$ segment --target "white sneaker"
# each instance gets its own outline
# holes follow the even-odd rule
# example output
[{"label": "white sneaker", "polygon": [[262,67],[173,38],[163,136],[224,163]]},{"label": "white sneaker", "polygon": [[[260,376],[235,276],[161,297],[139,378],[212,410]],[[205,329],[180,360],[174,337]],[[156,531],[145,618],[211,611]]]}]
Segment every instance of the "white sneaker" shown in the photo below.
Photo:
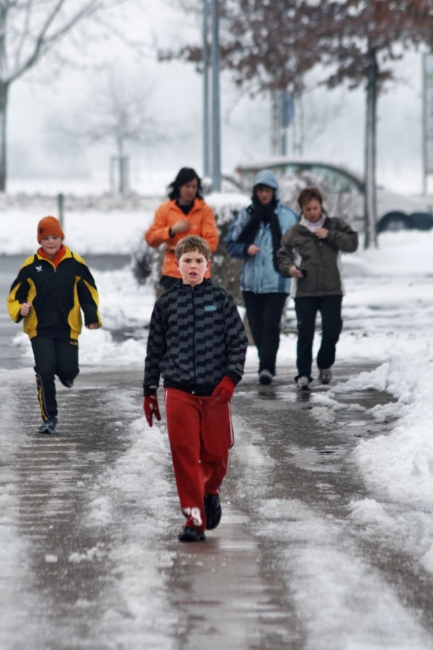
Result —
[{"label": "white sneaker", "polygon": [[301,377],[299,377],[297,381],[297,388],[300,390],[308,390],[310,382],[309,377],[303,376]]},{"label": "white sneaker", "polygon": [[319,378],[322,384],[328,384],[331,382],[332,378],[332,373],[331,368],[326,368],[328,369],[320,369],[319,376]]}]

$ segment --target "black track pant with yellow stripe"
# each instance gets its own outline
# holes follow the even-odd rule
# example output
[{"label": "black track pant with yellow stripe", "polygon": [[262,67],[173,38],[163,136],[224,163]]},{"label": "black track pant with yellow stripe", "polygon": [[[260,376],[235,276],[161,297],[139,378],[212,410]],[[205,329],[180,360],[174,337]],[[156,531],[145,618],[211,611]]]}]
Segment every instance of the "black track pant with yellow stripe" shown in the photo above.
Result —
[{"label": "black track pant with yellow stripe", "polygon": [[78,342],[73,339],[58,338],[48,335],[39,335],[31,339],[35,362],[35,369],[38,394],[42,417],[44,421],[58,415],[56,396],[55,376],[56,374],[63,385],[70,387],[79,373],[78,354]]}]

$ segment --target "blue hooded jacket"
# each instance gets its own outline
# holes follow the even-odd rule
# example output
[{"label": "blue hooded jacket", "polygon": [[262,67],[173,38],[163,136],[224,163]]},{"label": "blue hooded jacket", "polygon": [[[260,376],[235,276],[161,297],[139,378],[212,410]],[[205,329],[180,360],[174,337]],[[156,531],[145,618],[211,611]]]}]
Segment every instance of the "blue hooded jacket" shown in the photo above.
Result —
[{"label": "blue hooded jacket", "polygon": [[[241,290],[257,293],[290,293],[290,278],[285,278],[275,270],[273,262],[273,248],[270,224],[261,224],[253,243],[261,249],[254,257],[247,254],[248,245],[236,241],[250,217],[250,208],[246,208],[238,214],[230,228],[226,238],[226,248],[231,257],[243,259],[241,282]],[[269,170],[262,170],[256,175],[253,185],[253,193],[256,186],[262,184],[274,189],[274,197],[277,202],[275,209],[280,224],[282,235],[292,226],[298,222],[298,217],[291,209],[281,204],[280,200],[278,182],[274,174]]]}]

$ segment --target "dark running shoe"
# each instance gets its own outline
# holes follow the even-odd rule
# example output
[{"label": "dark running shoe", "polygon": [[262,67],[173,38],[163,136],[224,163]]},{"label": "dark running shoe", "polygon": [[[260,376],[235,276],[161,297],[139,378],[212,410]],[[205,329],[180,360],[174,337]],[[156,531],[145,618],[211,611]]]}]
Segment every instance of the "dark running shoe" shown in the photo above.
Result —
[{"label": "dark running shoe", "polygon": [[220,499],[219,495],[205,495],[204,500],[204,506],[206,517],[206,529],[211,530],[215,529],[219,524],[221,519],[222,513]]},{"label": "dark running shoe", "polygon": [[40,433],[52,434],[55,433],[58,418],[54,416],[54,417],[51,418],[43,422],[38,431]]},{"label": "dark running shoe", "polygon": [[205,534],[199,530],[193,527],[185,527],[178,535],[178,540],[182,542],[197,542],[206,541]]},{"label": "dark running shoe", "polygon": [[74,380],[65,380],[59,377],[59,382],[60,380],[61,384],[67,388],[71,388],[74,384]]},{"label": "dark running shoe", "polygon": [[259,383],[262,385],[270,385],[273,381],[273,376],[271,372],[265,369],[260,372],[259,377]]},{"label": "dark running shoe", "polygon": [[320,369],[319,378],[321,382],[321,383],[326,385],[330,383],[332,379],[332,373],[331,368],[326,368],[328,369]]}]

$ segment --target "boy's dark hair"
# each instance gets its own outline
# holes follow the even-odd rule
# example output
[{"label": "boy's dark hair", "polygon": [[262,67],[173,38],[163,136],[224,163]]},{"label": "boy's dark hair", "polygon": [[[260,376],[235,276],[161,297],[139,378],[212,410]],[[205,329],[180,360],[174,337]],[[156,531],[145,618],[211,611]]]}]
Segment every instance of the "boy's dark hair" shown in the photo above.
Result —
[{"label": "boy's dark hair", "polygon": [[181,168],[173,182],[168,186],[168,196],[170,200],[177,199],[180,195],[179,188],[184,185],[196,179],[198,184],[197,197],[201,199],[203,198],[202,191],[201,179],[193,168],[186,168]]},{"label": "boy's dark hair", "polygon": [[304,205],[312,200],[316,200],[320,203],[321,207],[323,203],[323,196],[319,188],[312,186],[303,189],[299,194],[297,200],[300,207],[302,209]]},{"label": "boy's dark hair", "polygon": [[176,246],[175,251],[175,256],[178,261],[183,254],[193,251],[197,251],[203,255],[207,261],[209,260],[211,255],[211,251],[209,246],[207,242],[202,238],[198,236],[194,235],[190,235],[181,239]]}]

